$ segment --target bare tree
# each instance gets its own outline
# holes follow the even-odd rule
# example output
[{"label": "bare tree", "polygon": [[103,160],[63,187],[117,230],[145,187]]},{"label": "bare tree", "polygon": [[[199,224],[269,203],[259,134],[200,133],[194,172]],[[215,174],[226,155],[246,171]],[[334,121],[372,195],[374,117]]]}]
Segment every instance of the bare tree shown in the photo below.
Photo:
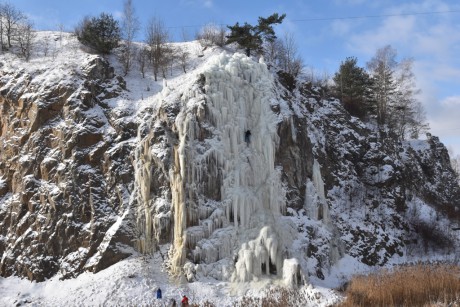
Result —
[{"label": "bare tree", "polygon": [[133,41],[136,34],[139,30],[140,24],[135,12],[132,2],[132,0],[125,0],[122,18],[122,37],[124,40],[124,45],[122,49],[122,54],[121,59],[123,67],[123,71],[125,75],[127,75],[131,67],[133,56]]},{"label": "bare tree", "polygon": [[418,139],[420,135],[429,131],[429,124],[427,123],[426,114],[425,110],[421,102],[417,100],[413,106],[413,112],[409,127],[410,138],[414,139]]},{"label": "bare tree", "polygon": [[[27,18],[24,14],[9,3],[2,4],[2,31],[6,37],[7,41],[7,47],[10,48],[12,47],[12,42],[17,34],[18,26]],[[2,46],[3,44],[3,38],[2,40]]]},{"label": "bare tree", "polygon": [[181,30],[181,33],[182,41],[185,42],[189,41],[189,34],[187,30],[183,27]]},{"label": "bare tree", "polygon": [[219,26],[214,24],[207,24],[197,33],[196,38],[200,43],[203,48],[206,48],[215,45],[221,47],[225,45],[226,37],[226,28],[222,25]]},{"label": "bare tree", "polygon": [[412,70],[414,60],[409,58],[401,60],[398,64],[396,57],[397,51],[389,45],[377,50],[376,54],[367,65],[372,77],[372,81],[371,98],[374,102],[378,123],[380,128],[384,128],[393,133],[399,141],[409,138],[417,138],[420,133],[428,130],[428,126],[422,104],[417,100],[416,95],[421,91],[416,87],[415,76]]},{"label": "bare tree", "polygon": [[137,55],[137,58],[139,66],[140,71],[142,75],[142,78],[145,78],[145,69],[149,56],[149,49],[146,47],[144,47],[140,49]]},{"label": "bare tree", "polygon": [[[460,155],[456,155],[451,158],[451,164],[452,168],[457,176],[457,178],[460,184]],[[452,152],[451,155],[453,155]]]},{"label": "bare tree", "polygon": [[276,66],[278,65],[281,54],[280,54],[282,50],[282,44],[281,40],[277,39],[274,40],[266,41],[263,46],[265,63],[267,63],[269,70],[272,66]]},{"label": "bare tree", "polygon": [[16,37],[19,45],[20,51],[21,56],[27,61],[29,61],[31,54],[33,43],[33,41],[36,35],[33,29],[33,25],[31,21],[27,21],[23,23],[18,25],[17,30],[18,33]]},{"label": "bare tree", "polygon": [[186,69],[187,69],[188,64],[190,56],[190,53],[183,49],[180,49],[178,52],[178,58],[180,62],[180,65],[184,73],[187,73]]},{"label": "bare tree", "polygon": [[394,97],[395,88],[394,75],[395,68],[397,67],[396,56],[396,50],[389,45],[385,46],[385,47],[378,49],[375,55],[367,64],[369,70],[372,77],[374,86],[373,90],[374,98],[376,105],[377,121],[380,126],[387,124],[387,117],[389,113],[389,105],[391,104]]},{"label": "bare tree", "polygon": [[395,97],[390,118],[393,121],[392,126],[396,132],[397,135],[400,140],[406,139],[409,134],[414,135],[419,133],[414,133],[417,129],[413,126],[422,127],[425,121],[422,115],[424,114],[422,105],[417,100],[414,96],[421,92],[416,87],[415,76],[412,70],[413,63],[413,59],[408,58],[402,60],[398,65],[395,74],[396,90]]},{"label": "bare tree", "polygon": [[64,24],[60,23],[57,26],[57,28],[59,32],[59,40],[60,46],[62,46],[62,42],[63,34],[65,30],[65,28]]},{"label": "bare tree", "polygon": [[177,58],[177,52],[173,46],[169,44],[165,44],[163,50],[163,52],[164,56],[162,58],[160,68],[161,66],[162,76],[164,78],[166,78],[166,74],[168,67],[170,70],[170,74],[172,77],[173,71],[173,65]]},{"label": "bare tree", "polygon": [[287,32],[284,36],[280,44],[279,64],[281,69],[295,77],[297,77],[302,71],[304,65],[302,59],[298,53],[298,49],[294,37],[292,33]]},{"label": "bare tree", "polygon": [[157,81],[158,75],[160,71],[167,61],[165,61],[165,57],[167,53],[168,48],[167,43],[169,35],[166,29],[161,20],[155,18],[149,19],[146,29],[146,41],[149,46],[150,50],[150,61],[152,65],[154,77],[154,80]]},{"label": "bare tree", "polygon": [[46,57],[48,56],[48,54],[50,47],[50,38],[48,35],[44,37],[42,45],[43,56]]},{"label": "bare tree", "polygon": [[4,34],[4,29],[3,25],[4,21],[4,4],[2,3],[0,3],[0,52],[3,52],[4,44],[3,38]]}]

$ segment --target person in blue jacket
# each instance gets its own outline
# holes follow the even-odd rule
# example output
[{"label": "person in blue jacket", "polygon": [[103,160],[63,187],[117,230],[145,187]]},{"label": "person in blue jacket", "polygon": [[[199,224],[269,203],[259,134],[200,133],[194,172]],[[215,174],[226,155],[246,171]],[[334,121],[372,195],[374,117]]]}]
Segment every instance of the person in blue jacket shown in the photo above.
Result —
[{"label": "person in blue jacket", "polygon": [[161,299],[162,297],[162,292],[160,288],[158,288],[156,295],[157,295],[157,299]]}]

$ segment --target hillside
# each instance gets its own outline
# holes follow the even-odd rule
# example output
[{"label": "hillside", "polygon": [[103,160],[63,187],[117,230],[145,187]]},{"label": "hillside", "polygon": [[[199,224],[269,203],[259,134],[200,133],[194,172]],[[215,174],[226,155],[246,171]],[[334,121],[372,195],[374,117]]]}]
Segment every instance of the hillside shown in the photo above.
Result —
[{"label": "hillside", "polygon": [[[9,303],[42,301],[45,305],[79,304],[92,305],[128,302],[153,305],[155,287],[163,287],[166,298],[186,292],[196,302],[224,300],[224,304],[232,305],[245,294],[256,297],[271,285],[298,289],[294,304],[329,305],[337,298],[331,289],[342,285],[352,274],[371,270],[376,267],[427,259],[455,259],[459,238],[452,229],[457,227],[460,190],[445,147],[436,136],[427,135],[427,139],[396,142],[389,136],[378,134],[373,126],[349,115],[338,101],[327,98],[320,89],[300,80],[292,82],[258,59],[216,47],[203,50],[198,42],[176,44],[190,53],[187,74],[179,67],[172,67],[165,81],[154,82],[150,72],[143,78],[135,66],[127,77],[120,77],[121,68],[115,56],[105,58],[85,52],[70,34],[39,32],[39,40],[50,36],[54,42],[51,52],[39,49],[28,64],[9,54],[3,54],[0,63],[0,253],[1,293],[5,293]],[[45,290],[58,285],[65,287],[71,295],[61,296]],[[12,275],[43,283],[28,284]]]}]

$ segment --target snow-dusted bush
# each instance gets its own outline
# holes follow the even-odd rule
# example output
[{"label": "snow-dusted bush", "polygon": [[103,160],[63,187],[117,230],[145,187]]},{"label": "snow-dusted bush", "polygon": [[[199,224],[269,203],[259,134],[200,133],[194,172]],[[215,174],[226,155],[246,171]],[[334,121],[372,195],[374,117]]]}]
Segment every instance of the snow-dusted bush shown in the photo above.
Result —
[{"label": "snow-dusted bush", "polygon": [[86,46],[87,46],[102,54],[109,54],[112,50],[118,46],[121,37],[120,30],[118,23],[110,14],[102,13],[97,17],[91,17],[93,18],[86,17],[82,20],[75,30],[75,33],[79,41]]}]

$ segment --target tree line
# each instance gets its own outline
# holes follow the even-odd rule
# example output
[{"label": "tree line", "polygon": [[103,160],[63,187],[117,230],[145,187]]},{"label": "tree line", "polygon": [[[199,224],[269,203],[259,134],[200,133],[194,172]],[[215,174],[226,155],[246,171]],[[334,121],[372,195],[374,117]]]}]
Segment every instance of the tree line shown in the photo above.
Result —
[{"label": "tree line", "polygon": [[420,91],[416,86],[413,70],[414,59],[407,58],[397,61],[397,52],[392,46],[388,45],[377,50],[374,56],[366,64],[366,68],[357,66],[358,61],[356,57],[348,57],[341,63],[339,69],[333,77],[334,84],[331,94],[340,100],[349,113],[364,120],[375,121],[380,131],[393,136],[398,140],[402,140],[410,138],[418,138],[421,133],[428,130],[424,109],[417,96]]},{"label": "tree line", "polygon": [[33,24],[25,14],[9,3],[0,3],[0,52],[11,51],[18,53],[21,57],[22,56],[27,62],[31,56],[32,44],[35,35],[33,29]]},{"label": "tree line", "polygon": [[[121,19],[121,25],[111,15],[103,13],[96,17],[85,17],[75,29],[76,36],[82,44],[102,54],[109,54],[114,48],[118,47],[119,56],[125,75],[129,72],[133,62],[137,59],[142,75],[145,75],[146,66],[150,66],[156,81],[160,75],[165,79],[168,69],[175,63],[179,62],[185,74],[189,55],[187,51],[173,48],[170,42],[170,35],[162,20],[155,17],[150,19],[144,28],[146,45],[136,53],[136,48],[133,47],[133,39],[141,28],[131,0],[125,0],[123,13]],[[281,23],[285,16],[276,13],[266,18],[260,17],[257,25],[253,26],[246,23],[242,26],[237,23],[233,26],[222,27],[210,24],[203,27],[195,36],[204,49],[213,45],[222,46],[235,43],[245,50],[247,55],[263,54],[266,48],[271,48],[270,59],[285,63],[292,58],[288,58],[283,61],[278,55],[282,53],[281,49],[293,51],[293,45],[285,44],[276,37],[273,25]],[[290,69],[293,65],[285,64]]]},{"label": "tree line", "polygon": [[[396,49],[388,45],[377,50],[375,56],[363,67],[359,67],[357,57],[349,57],[342,61],[338,70],[331,79],[328,75],[323,77],[309,76],[304,63],[298,52],[293,34],[286,33],[281,39],[275,35],[274,26],[282,23],[286,15],[275,13],[265,18],[260,16],[256,25],[245,23],[241,25],[237,22],[232,26],[205,25],[195,36],[204,49],[214,45],[222,47],[233,44],[242,49],[248,56],[263,55],[268,66],[289,76],[292,80],[303,79],[322,87],[324,95],[339,99],[349,113],[366,121],[375,122],[379,130],[400,140],[417,137],[428,129],[422,104],[416,98],[419,91],[416,86],[412,59],[406,58],[398,62]],[[74,32],[79,41],[85,46],[95,52],[103,54],[110,54],[115,50],[126,76],[136,61],[143,78],[148,68],[153,74],[155,81],[160,77],[166,78],[168,71],[172,73],[173,65],[179,65],[186,74],[190,55],[187,50],[172,45],[169,32],[161,19],[155,17],[150,19],[144,27],[145,37],[145,44],[135,45],[134,39],[141,29],[139,20],[136,15],[132,0],[124,0],[120,22],[111,15],[103,12],[98,17],[84,17],[75,28]],[[21,12],[9,3],[5,4],[0,3],[0,51],[15,49],[28,61],[35,36],[31,21]]]},{"label": "tree line", "polygon": [[[86,16],[75,26],[74,33],[83,46],[91,51],[105,55],[112,53],[115,49],[123,68],[123,72],[126,76],[131,69],[134,62],[137,62],[143,78],[149,66],[151,67],[155,80],[160,76],[165,78],[168,70],[172,68],[173,63],[178,63],[186,74],[190,54],[185,50],[173,48],[168,30],[160,18],[151,18],[144,27],[146,45],[139,50],[135,47],[134,40],[141,29],[139,20],[135,13],[135,9],[131,0],[125,0],[123,4],[123,11],[119,22],[111,14],[103,13],[96,17]],[[241,26],[237,23],[233,26],[222,27],[210,24],[206,25],[196,33],[195,37],[205,49],[212,45],[222,46],[234,43],[243,48],[248,56],[266,54],[270,64],[281,66],[294,75],[300,74],[302,64],[291,35],[284,40],[280,40],[276,37],[273,25],[281,23],[285,16],[276,13],[266,18],[260,17],[257,25],[250,25],[246,23]],[[30,58],[36,36],[32,23],[25,14],[9,3],[0,3],[0,52],[12,51],[17,52],[28,61]],[[45,56],[48,50],[48,46],[43,46]]]}]

